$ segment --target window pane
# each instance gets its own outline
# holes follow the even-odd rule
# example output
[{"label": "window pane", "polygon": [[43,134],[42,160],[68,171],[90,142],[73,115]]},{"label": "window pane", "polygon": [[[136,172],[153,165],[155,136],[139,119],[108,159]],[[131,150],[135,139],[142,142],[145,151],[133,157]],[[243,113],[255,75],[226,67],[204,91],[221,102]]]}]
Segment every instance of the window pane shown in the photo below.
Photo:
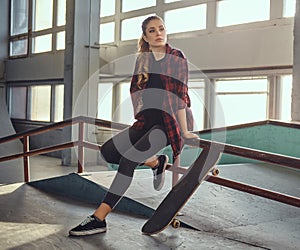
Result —
[{"label": "window pane", "polygon": [[66,24],[66,0],[58,0],[57,5],[57,24],[55,25],[59,26],[62,26]]},{"label": "window pane", "polygon": [[101,0],[100,7],[100,17],[110,16],[115,14],[115,0]]},{"label": "window pane", "polygon": [[[258,121],[265,120],[267,117],[267,94],[240,94],[232,95],[218,95],[218,99],[220,106],[217,106],[215,113],[215,127],[220,127],[239,124]],[[224,117],[225,121],[221,120],[220,117]]]},{"label": "window pane", "polygon": [[26,100],[26,87],[12,87],[10,93],[10,112],[11,118],[22,119],[26,119],[26,109],[27,105]]},{"label": "window pane", "polygon": [[130,96],[130,83],[128,82],[124,82],[117,85],[115,89],[116,89],[117,103],[116,108],[113,112],[113,116],[112,120],[116,122],[118,122],[126,124],[132,124],[134,120],[134,118],[132,104]]},{"label": "window pane", "polygon": [[100,119],[112,121],[112,110],[113,90],[113,84],[111,83],[102,83],[98,85],[98,100],[99,98],[98,105],[98,112],[97,117]]},{"label": "window pane", "polygon": [[281,78],[281,93],[280,114],[280,119],[286,121],[291,121],[291,105],[292,99],[291,101],[292,89],[292,82],[293,78],[292,75],[286,75]]},{"label": "window pane", "polygon": [[56,46],[56,50],[64,50],[65,48],[65,31],[61,31],[63,32],[59,32],[57,33]]},{"label": "window pane", "polygon": [[55,94],[54,115],[54,122],[58,122],[63,120],[64,101],[64,85],[62,84],[55,86]]},{"label": "window pane", "polygon": [[33,30],[36,31],[47,29],[52,27],[53,7],[53,0],[35,0],[34,3],[34,7],[33,26]]},{"label": "window pane", "polygon": [[29,118],[30,120],[41,121],[50,121],[50,117],[51,97],[51,87],[52,86],[49,85],[45,86],[34,86],[30,87],[30,111]]},{"label": "window pane", "polygon": [[284,5],[283,16],[286,17],[291,17],[295,16],[296,6],[296,0],[284,0]]},{"label": "window pane", "polygon": [[100,25],[100,44],[107,43],[115,42],[114,41],[115,27],[115,23],[113,22],[109,22],[111,23],[105,23]]},{"label": "window pane", "polygon": [[122,0],[122,12],[133,11],[131,10],[136,10],[148,7],[155,6],[156,4],[156,0],[140,0],[136,1],[130,0]]},{"label": "window pane", "polygon": [[190,7],[177,9],[168,11],[165,14],[165,21],[167,30],[169,34],[174,33],[190,31],[205,29],[206,27],[206,4],[203,4],[199,5]]},{"label": "window pane", "polygon": [[121,40],[124,40],[137,39],[141,37],[142,33],[141,25],[144,20],[149,16],[155,15],[153,14],[149,14],[151,15],[141,16],[137,17],[123,20],[121,24]]},{"label": "window pane", "polygon": [[10,42],[10,56],[15,56],[26,55],[28,47],[27,48],[28,42],[27,44],[28,40],[26,39],[22,39],[24,40],[19,40]]},{"label": "window pane", "polygon": [[50,51],[52,50],[52,34],[50,34],[46,35],[40,36],[33,38],[33,53],[40,53]]},{"label": "window pane", "polygon": [[11,0],[11,24],[10,31],[11,35],[15,35],[25,33],[27,33],[28,29],[28,0]]},{"label": "window pane", "polygon": [[195,123],[194,130],[202,130],[204,127],[204,108],[205,104],[204,97],[205,96],[204,89],[204,83],[202,82],[192,82],[190,83],[189,84],[189,94],[191,101],[191,107],[194,118]]},{"label": "window pane", "polygon": [[219,27],[238,24],[253,22],[258,21],[269,20],[270,6],[270,0],[228,0],[224,1],[217,1],[217,26]]},{"label": "window pane", "polygon": [[262,92],[267,91],[268,85],[267,79],[258,79],[254,80],[242,80],[222,81],[217,81],[216,84],[216,92],[220,93],[233,92]]}]

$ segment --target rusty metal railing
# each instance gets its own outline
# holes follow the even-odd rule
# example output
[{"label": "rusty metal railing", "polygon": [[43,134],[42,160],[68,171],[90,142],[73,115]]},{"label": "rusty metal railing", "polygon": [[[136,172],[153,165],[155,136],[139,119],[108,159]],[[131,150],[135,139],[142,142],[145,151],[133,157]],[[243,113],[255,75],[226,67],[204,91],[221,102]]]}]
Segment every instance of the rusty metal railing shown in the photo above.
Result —
[{"label": "rusty metal railing", "polygon": [[[85,128],[85,124],[89,124],[120,130],[129,126],[122,124],[81,116],[80,116],[43,127],[24,132],[19,133],[5,137],[0,138],[0,144],[16,140],[23,140],[23,152],[6,156],[0,157],[0,162],[8,161],[19,158],[23,158],[24,172],[24,181],[28,183],[30,179],[29,172],[29,157],[32,156],[61,150],[69,148],[77,147],[78,153],[78,173],[84,173],[84,149],[87,148],[97,150],[102,146],[98,144],[89,142],[84,140]],[[269,163],[289,167],[289,168],[300,169],[300,158],[293,157],[242,147],[201,139],[197,140],[187,140],[186,144],[195,147],[207,147],[212,143],[222,148],[222,153],[244,157]],[[300,198],[268,190],[215,176],[210,176],[206,181],[263,197],[274,200],[294,206],[300,207]],[[30,136],[44,133],[53,130],[73,125],[78,125],[78,139],[76,140],[38,149],[30,150],[29,140]],[[173,165],[169,165],[169,170],[173,172],[173,177],[176,181],[180,174],[184,174],[187,170],[186,168],[180,167],[177,161]]]}]

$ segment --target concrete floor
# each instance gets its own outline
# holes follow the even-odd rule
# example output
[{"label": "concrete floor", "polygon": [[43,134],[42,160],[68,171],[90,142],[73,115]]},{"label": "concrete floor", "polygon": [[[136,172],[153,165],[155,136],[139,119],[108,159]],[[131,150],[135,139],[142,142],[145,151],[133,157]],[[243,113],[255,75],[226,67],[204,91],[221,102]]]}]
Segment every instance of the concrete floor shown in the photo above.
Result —
[{"label": "concrete floor", "polygon": [[[108,216],[108,231],[104,234],[78,238],[68,236],[68,230],[80,222],[95,209],[95,205],[91,205],[42,192],[28,185],[19,182],[20,173],[13,179],[16,169],[8,170],[5,166],[0,168],[0,235],[0,249],[149,249],[281,249],[300,249],[300,209],[298,208],[243,193],[209,183],[203,183],[182,211],[184,215],[182,220],[191,224],[199,229],[199,231],[184,228],[174,229],[170,227],[159,234],[152,236],[145,236],[139,231],[145,222],[144,218],[114,212]],[[221,176],[261,186],[292,195],[299,196],[300,182],[300,172],[273,166],[247,164],[249,165],[236,165],[220,166]],[[126,195],[154,207],[161,201],[171,186],[170,174],[167,175],[166,184],[162,191],[155,193],[151,185],[151,171],[136,171],[134,180]],[[31,174],[32,180],[41,179],[70,173],[76,171],[76,168],[60,166],[60,161],[56,159],[40,156],[31,158]],[[88,173],[84,177],[107,186],[113,178],[113,172],[94,172],[100,170],[106,170],[106,167],[93,166],[87,168]]]}]

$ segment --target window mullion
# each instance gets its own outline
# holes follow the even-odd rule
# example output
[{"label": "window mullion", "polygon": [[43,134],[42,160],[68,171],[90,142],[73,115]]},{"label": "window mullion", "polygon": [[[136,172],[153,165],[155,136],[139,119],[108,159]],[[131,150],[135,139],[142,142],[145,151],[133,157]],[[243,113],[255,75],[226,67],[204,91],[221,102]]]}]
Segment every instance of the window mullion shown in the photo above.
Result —
[{"label": "window mullion", "polygon": [[50,122],[54,122],[55,118],[55,98],[56,92],[55,94],[56,86],[55,84],[51,84],[51,91],[50,106]]},{"label": "window mullion", "polygon": [[33,1],[35,0],[29,0],[28,17],[28,54],[27,52],[28,57],[31,57],[33,53],[32,52],[32,39],[33,35],[32,37],[33,25]]},{"label": "window mullion", "polygon": [[32,97],[31,92],[30,90],[31,86],[27,86],[26,89],[26,114],[25,118],[26,116],[26,120],[30,120],[31,114],[31,107]]},{"label": "window mullion", "polygon": [[52,26],[51,30],[52,34],[52,51],[56,51],[57,31],[55,29],[57,26],[57,17],[58,7],[58,3],[57,1],[59,0],[53,0],[53,4],[52,21]]}]

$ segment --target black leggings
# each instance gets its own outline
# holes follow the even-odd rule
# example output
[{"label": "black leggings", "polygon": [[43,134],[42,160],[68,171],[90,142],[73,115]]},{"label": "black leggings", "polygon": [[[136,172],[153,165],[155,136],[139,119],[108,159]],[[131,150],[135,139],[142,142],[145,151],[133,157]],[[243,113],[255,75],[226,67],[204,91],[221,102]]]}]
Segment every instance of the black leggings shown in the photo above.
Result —
[{"label": "black leggings", "polygon": [[134,171],[137,166],[142,164],[149,158],[157,153],[169,144],[164,127],[160,125],[156,125],[147,130],[138,130],[131,127],[122,131],[118,134],[103,144],[101,148],[101,153],[106,162],[115,164],[119,164],[118,171],[103,201],[104,203],[108,204],[111,208],[115,207],[130,185],[133,177]]}]

